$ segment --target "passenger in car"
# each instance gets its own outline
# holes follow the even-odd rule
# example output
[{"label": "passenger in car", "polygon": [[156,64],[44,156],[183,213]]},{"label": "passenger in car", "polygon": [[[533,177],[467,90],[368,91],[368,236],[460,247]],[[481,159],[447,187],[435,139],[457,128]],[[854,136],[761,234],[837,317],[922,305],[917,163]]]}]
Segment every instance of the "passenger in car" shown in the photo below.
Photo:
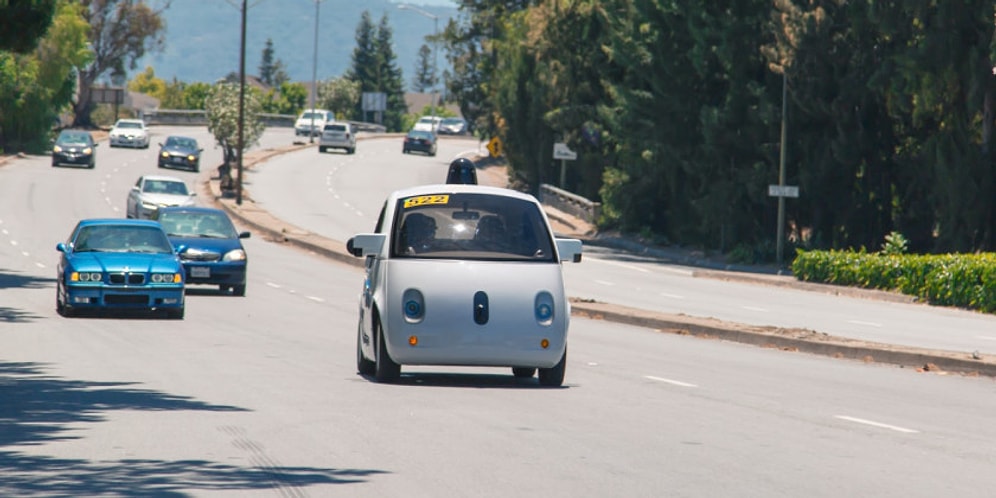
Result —
[{"label": "passenger in car", "polygon": [[413,213],[406,216],[401,229],[400,245],[399,252],[410,255],[426,252],[430,247],[436,233],[437,226],[434,218],[420,213]]}]

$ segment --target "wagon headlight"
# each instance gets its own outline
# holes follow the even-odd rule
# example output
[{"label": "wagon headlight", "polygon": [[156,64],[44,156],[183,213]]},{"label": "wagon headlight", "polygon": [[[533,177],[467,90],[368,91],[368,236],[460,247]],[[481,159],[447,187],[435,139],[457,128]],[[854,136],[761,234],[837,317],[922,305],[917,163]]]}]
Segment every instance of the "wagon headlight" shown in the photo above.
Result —
[{"label": "wagon headlight", "polygon": [[70,280],[74,282],[99,282],[103,280],[103,274],[100,272],[72,272],[70,276]]},{"label": "wagon headlight", "polygon": [[403,294],[402,299],[403,313],[406,320],[410,323],[416,323],[422,320],[424,316],[425,308],[423,295],[420,291],[413,289],[408,289]]},{"label": "wagon headlight", "polygon": [[169,153],[167,151],[163,151],[161,154],[161,157],[164,158],[169,158]]},{"label": "wagon headlight", "polygon": [[542,325],[546,326],[551,324],[555,315],[554,301],[552,296],[549,292],[543,291],[536,295],[534,306],[534,311],[537,322]]},{"label": "wagon headlight", "polygon": [[196,157],[192,154],[187,156],[187,160],[191,162],[195,161]]},{"label": "wagon headlight", "polygon": [[87,147],[83,149],[83,153],[86,154],[90,154],[92,153],[92,149],[93,148]]},{"label": "wagon headlight", "polygon": [[246,252],[242,249],[235,249],[224,254],[223,261],[246,261]]},{"label": "wagon headlight", "polygon": [[53,148],[53,151],[57,153],[59,153],[63,150],[61,146],[57,145],[56,144]]},{"label": "wagon headlight", "polygon": [[182,275],[179,273],[153,273],[151,276],[151,283],[182,283]]}]

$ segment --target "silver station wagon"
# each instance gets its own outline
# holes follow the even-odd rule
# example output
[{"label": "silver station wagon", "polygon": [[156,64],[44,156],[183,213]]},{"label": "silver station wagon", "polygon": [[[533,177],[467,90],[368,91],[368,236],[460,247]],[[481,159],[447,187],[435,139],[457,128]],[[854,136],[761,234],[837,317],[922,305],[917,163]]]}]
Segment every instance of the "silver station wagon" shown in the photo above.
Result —
[{"label": "silver station wagon", "polygon": [[356,355],[358,371],[382,383],[399,380],[402,365],[433,365],[510,367],[515,378],[537,377],[541,386],[561,386],[566,368],[570,305],[565,292],[561,261],[581,261],[582,245],[578,239],[556,239],[540,203],[530,195],[506,189],[474,185],[423,185],[391,193],[382,209],[374,233],[356,234],[346,245],[352,255],[365,258],[366,274],[360,297]]}]

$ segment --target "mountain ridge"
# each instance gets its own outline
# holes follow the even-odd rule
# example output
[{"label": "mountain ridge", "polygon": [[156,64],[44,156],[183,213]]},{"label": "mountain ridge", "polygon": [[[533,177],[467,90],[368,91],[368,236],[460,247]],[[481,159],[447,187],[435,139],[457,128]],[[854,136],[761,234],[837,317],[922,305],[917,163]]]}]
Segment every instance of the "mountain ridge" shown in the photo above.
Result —
[{"label": "mountain ridge", "polygon": [[[362,2],[320,2],[318,8],[318,53],[315,61],[315,2],[311,0],[263,0],[250,3],[246,15],[246,43],[245,66],[246,74],[257,75],[266,39],[273,39],[274,60],[281,60],[291,81],[311,82],[313,70],[318,81],[341,76],[350,68],[352,53],[356,45],[355,34],[363,12],[368,10],[376,27],[385,13],[391,28],[397,67],[402,71],[404,86],[410,88],[419,48],[426,43],[425,37],[434,33],[434,20],[410,9],[399,9],[398,4],[387,0],[366,0]],[[130,79],[150,65],[158,77],[168,81],[175,79],[184,82],[214,82],[239,69],[241,6],[224,0],[175,0],[162,14],[166,24],[164,48],[161,52],[149,53],[136,63],[136,69],[128,74]],[[438,17],[438,28],[441,32],[450,18],[458,18],[458,8],[413,4],[419,9]],[[445,56],[438,54],[440,75],[447,67]]]}]

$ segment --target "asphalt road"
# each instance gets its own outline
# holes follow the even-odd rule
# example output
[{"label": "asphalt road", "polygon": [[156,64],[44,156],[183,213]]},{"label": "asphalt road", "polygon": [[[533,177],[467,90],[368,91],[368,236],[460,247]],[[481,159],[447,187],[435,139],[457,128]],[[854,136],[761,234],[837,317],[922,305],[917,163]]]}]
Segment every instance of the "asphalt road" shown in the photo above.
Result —
[{"label": "asphalt road", "polygon": [[[996,480],[992,475],[994,384],[991,378],[918,374],[911,370],[658,332],[652,329],[578,317],[572,321],[570,356],[565,387],[551,390],[513,377],[503,369],[407,368],[400,384],[382,386],[356,374],[354,352],[360,270],[256,230],[247,242],[250,273],[246,298],[222,295],[210,288],[191,287],[184,321],[113,317],[65,319],[54,311],[55,244],[66,236],[78,216],[123,216],[125,193],[138,175],[155,172],[154,152],[102,148],[95,171],[51,167],[46,156],[6,161],[0,173],[0,496],[195,496],[199,497],[450,496],[792,496],[990,496]],[[192,182],[209,179],[211,170],[176,174]]]}]

